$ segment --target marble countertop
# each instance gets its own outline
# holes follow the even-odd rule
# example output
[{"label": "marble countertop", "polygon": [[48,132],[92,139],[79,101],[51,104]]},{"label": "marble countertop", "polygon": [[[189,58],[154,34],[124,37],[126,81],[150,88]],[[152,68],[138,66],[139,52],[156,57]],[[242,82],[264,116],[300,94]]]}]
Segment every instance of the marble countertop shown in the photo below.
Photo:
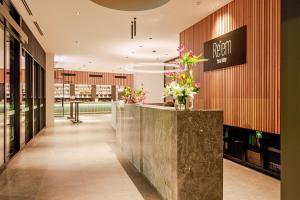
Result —
[{"label": "marble countertop", "polygon": [[[175,109],[174,107],[160,106],[156,105],[144,104],[135,104],[138,106],[146,108],[150,108],[162,110],[175,111],[179,112],[183,112],[185,111],[180,111]],[[217,111],[221,111],[223,110],[211,109],[193,109],[188,112],[208,112]]]}]

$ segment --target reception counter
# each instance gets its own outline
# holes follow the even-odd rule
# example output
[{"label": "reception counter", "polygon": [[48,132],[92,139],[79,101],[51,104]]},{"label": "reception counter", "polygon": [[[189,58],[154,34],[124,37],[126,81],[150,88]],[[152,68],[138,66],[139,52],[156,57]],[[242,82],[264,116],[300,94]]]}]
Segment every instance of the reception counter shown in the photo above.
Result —
[{"label": "reception counter", "polygon": [[171,200],[223,200],[223,112],[221,111],[211,111],[203,110],[186,112],[184,111],[177,111],[172,108],[148,105],[124,105],[117,107],[117,119],[116,130],[117,142],[123,152],[132,163],[149,181],[158,191],[164,199]]}]

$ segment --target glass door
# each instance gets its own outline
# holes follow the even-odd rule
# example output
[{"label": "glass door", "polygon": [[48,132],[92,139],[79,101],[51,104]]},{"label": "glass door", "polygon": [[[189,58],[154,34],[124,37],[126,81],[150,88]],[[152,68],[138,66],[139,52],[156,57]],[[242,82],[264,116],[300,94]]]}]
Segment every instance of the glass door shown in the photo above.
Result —
[{"label": "glass door", "polygon": [[46,90],[45,85],[46,87],[45,83],[46,79],[45,81],[45,70],[41,67],[40,66],[41,72],[41,86],[40,90],[41,98],[41,129],[43,129],[45,127],[46,123],[46,112],[45,108],[46,98]]},{"label": "glass door", "polygon": [[25,145],[26,131],[26,114],[25,116],[26,109],[25,105],[26,93],[25,76],[26,74],[25,72],[26,60],[25,56],[25,52],[23,49],[21,58],[20,75],[20,142],[21,146]]},{"label": "glass door", "polygon": [[34,62],[34,134],[38,134],[40,130],[40,73],[39,66],[37,62]]},{"label": "glass door", "polygon": [[26,143],[30,141],[33,137],[33,59],[26,51],[25,54],[25,98],[22,103],[23,104],[25,105],[24,111],[25,115],[25,139]]},{"label": "glass door", "polygon": [[5,66],[4,59],[4,43],[5,45],[4,36],[4,28],[3,24],[0,23],[0,167],[3,166],[3,165],[5,161],[5,138],[4,134],[5,122],[4,108],[5,102],[5,75],[4,64]]},{"label": "glass door", "polygon": [[11,158],[20,148],[20,88],[20,45],[19,41],[12,36],[9,31],[5,31],[5,64],[6,62],[5,69],[5,91],[6,95],[5,112],[5,131],[6,129],[5,136],[5,153],[7,159]]}]

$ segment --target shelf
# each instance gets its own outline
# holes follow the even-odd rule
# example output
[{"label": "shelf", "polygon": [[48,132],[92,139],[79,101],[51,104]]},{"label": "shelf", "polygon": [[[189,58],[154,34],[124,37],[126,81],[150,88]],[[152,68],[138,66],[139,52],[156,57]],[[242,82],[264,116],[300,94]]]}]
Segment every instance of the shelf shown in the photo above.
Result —
[{"label": "shelf", "polygon": [[280,150],[272,147],[268,147],[267,150],[271,152],[280,154],[282,152]]},{"label": "shelf", "polygon": [[253,169],[266,174],[278,179],[280,179],[280,174],[269,170],[267,170],[263,168],[250,163],[245,162],[241,160],[235,158],[229,155],[224,155],[224,159],[225,158],[232,161],[236,162],[242,165]]},{"label": "shelf", "polygon": [[257,146],[249,145],[249,143],[247,147],[249,147],[246,149],[254,151],[255,152],[260,153],[261,152],[261,148]]},{"label": "shelf", "polygon": [[224,126],[224,157],[233,161],[254,169],[271,176],[280,179],[280,168],[281,170],[280,161],[280,136],[273,134],[267,133],[263,133],[262,138],[257,139],[255,130],[251,130],[239,128],[234,127]]}]

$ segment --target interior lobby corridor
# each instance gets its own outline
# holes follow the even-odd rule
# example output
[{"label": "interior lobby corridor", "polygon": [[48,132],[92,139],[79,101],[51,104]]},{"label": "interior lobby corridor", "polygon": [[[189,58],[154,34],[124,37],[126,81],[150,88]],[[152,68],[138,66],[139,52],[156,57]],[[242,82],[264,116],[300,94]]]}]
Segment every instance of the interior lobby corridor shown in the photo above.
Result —
[{"label": "interior lobby corridor", "polygon": [[0,199],[11,200],[31,200],[36,199],[47,200],[101,200],[142,200],[142,197],[116,158],[109,145],[114,139],[111,127],[109,123],[111,117],[104,115],[98,120],[92,120],[86,119],[82,125],[74,126],[68,120],[56,121],[56,126],[52,129],[47,129],[37,137],[9,163],[8,169],[1,175],[0,182]]},{"label": "interior lobby corridor", "polygon": [[0,200],[300,200],[299,182],[300,178],[300,65],[300,1],[283,0],[61,0],[0,0]]},{"label": "interior lobby corridor", "polygon": [[[133,171],[133,167],[127,171],[124,162],[124,158],[117,153],[114,146],[115,138],[113,129],[111,127],[111,115],[82,116],[83,124],[75,125],[63,118],[56,120],[54,128],[47,129],[31,141],[9,164],[7,168],[0,177],[0,199],[11,200],[110,200],[160,200],[157,194],[150,187],[147,182],[142,180],[135,182],[139,173]],[[279,200],[280,192],[280,182],[270,177],[226,160],[224,160],[224,200],[253,200],[257,199],[270,200]],[[137,176],[132,176],[135,172]]]}]

